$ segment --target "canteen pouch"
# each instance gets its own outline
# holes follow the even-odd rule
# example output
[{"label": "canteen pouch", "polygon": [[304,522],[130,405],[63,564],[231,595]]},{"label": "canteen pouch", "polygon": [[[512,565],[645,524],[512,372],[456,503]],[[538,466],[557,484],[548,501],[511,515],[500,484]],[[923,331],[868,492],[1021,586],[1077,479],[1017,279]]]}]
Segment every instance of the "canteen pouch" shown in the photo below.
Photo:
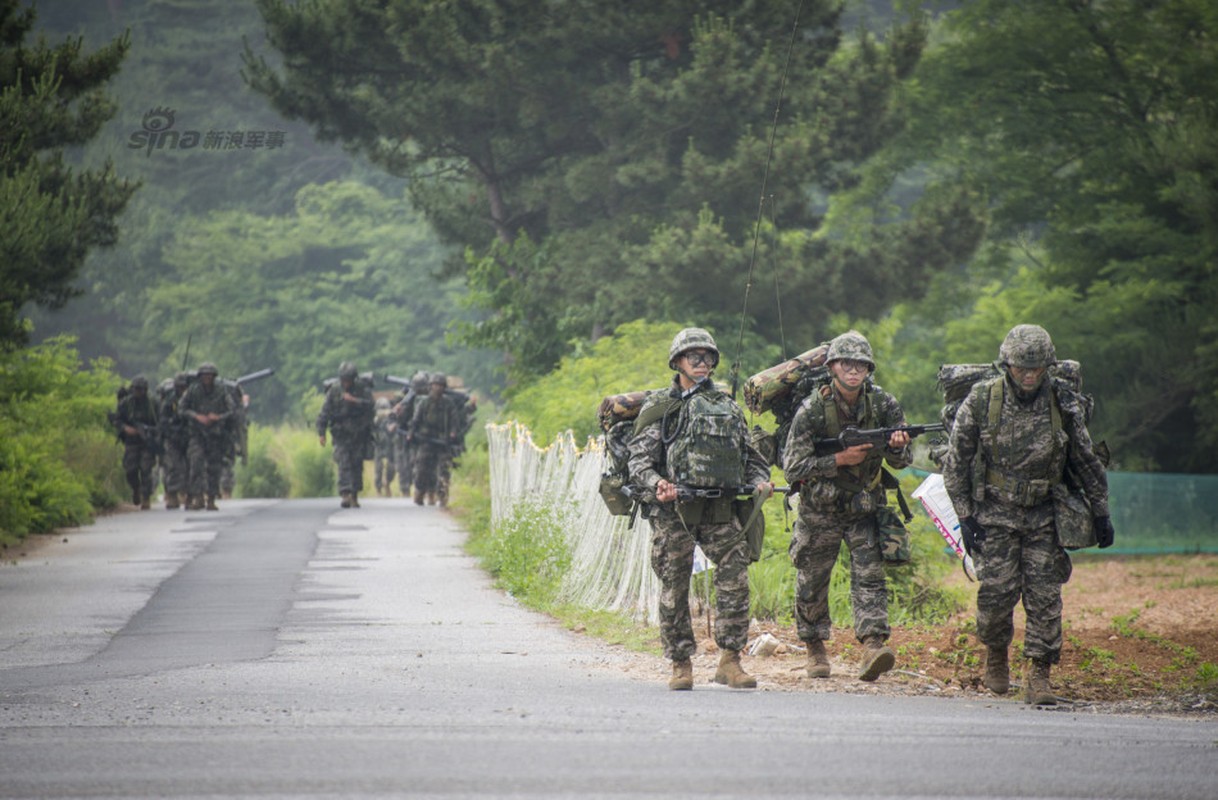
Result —
[{"label": "canteen pouch", "polygon": [[877,540],[885,565],[892,566],[902,566],[911,562],[911,550],[909,532],[894,509],[888,506],[883,506],[878,509],[875,517],[877,532]]}]

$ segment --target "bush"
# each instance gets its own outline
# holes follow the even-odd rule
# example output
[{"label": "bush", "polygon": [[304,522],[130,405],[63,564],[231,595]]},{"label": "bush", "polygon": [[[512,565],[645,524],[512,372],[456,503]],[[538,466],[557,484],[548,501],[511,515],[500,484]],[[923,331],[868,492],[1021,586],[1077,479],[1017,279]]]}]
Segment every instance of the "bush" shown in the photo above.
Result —
[{"label": "bush", "polygon": [[92,520],[94,505],[112,505],[125,490],[121,469],[121,448],[115,441],[105,414],[115,408],[115,393],[120,381],[107,361],[100,360],[83,369],[71,337],[57,337],[33,348],[0,353],[0,535],[10,540],[63,526],[84,524]]},{"label": "bush", "polygon": [[245,498],[256,497],[283,498],[291,494],[291,483],[273,454],[275,431],[255,424],[250,427],[248,440],[249,454],[247,463],[238,468],[236,489],[238,496]]},{"label": "bush", "polygon": [[486,566],[508,592],[530,605],[544,607],[553,602],[557,596],[564,576],[569,568],[571,559],[559,513],[552,509],[522,503],[490,538],[487,548]]}]

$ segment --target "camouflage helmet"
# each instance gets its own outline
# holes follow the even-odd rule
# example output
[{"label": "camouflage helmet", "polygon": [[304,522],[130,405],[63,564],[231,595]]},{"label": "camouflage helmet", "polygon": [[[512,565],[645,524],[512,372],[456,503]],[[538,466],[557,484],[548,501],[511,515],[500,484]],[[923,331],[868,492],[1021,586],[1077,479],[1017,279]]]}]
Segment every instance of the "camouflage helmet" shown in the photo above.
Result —
[{"label": "camouflage helmet", "polygon": [[338,375],[341,380],[354,380],[358,378],[358,370],[353,362],[345,361],[339,365]]},{"label": "camouflage helmet", "polygon": [[149,387],[149,383],[146,377],[141,374],[135,376],[130,383],[130,387],[132,390],[141,389],[147,391]]},{"label": "camouflage helmet", "polygon": [[1045,329],[1036,325],[1022,324],[1016,326],[1009,331],[999,349],[999,363],[1004,366],[1012,366],[1022,368],[1047,368],[1056,362],[1055,349],[1050,336]]},{"label": "camouflage helmet", "polygon": [[388,410],[390,407],[390,402],[388,398],[384,397],[380,397],[376,399],[375,406],[379,410]]},{"label": "camouflage helmet", "polygon": [[209,374],[214,376],[218,376],[218,370],[215,364],[211,362],[203,362],[196,370],[197,375],[201,376]]},{"label": "camouflage helmet", "polygon": [[175,387],[187,387],[190,382],[190,374],[185,371],[180,371],[175,374],[172,380],[172,385]]},{"label": "camouflage helmet", "polygon": [[696,349],[704,349],[713,352],[717,361],[720,356],[720,352],[713,338],[709,332],[701,328],[685,328],[675,336],[670,347],[669,358],[669,369],[677,370],[676,363],[682,354],[689,350]]},{"label": "camouflage helmet", "polygon": [[410,388],[417,393],[422,393],[426,391],[431,378],[426,371],[419,370],[410,378]]},{"label": "camouflage helmet", "polygon": [[857,331],[851,330],[836,337],[830,342],[825,359],[826,363],[831,363],[838,360],[853,360],[867,363],[873,371],[876,367],[871,347],[867,339]]},{"label": "camouflage helmet", "polygon": [[435,372],[430,374],[429,382],[432,386],[437,384],[444,385],[447,389],[447,377],[445,373],[441,372]]}]

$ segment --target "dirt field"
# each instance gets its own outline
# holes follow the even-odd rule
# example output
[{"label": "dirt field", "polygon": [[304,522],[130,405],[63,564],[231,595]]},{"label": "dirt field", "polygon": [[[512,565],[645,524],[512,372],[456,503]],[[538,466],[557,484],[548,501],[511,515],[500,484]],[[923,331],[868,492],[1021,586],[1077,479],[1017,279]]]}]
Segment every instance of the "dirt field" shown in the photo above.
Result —
[{"label": "dirt field", "polygon": [[[1067,710],[1088,707],[1113,711],[1184,714],[1218,714],[1218,556],[1193,555],[1126,558],[1076,558],[1073,577],[1063,590],[1065,640],[1062,661],[1052,672],[1052,685]],[[856,680],[859,647],[850,629],[837,629],[829,646],[834,675],[828,679],[810,680],[803,671],[806,660],[792,626],[754,625],[753,637],[768,632],[782,642],[775,655],[745,657],[745,669],[758,676],[762,689],[892,694],[982,695],[999,699],[980,687],[984,650],[974,638],[971,609],[943,626],[921,629],[896,628],[889,643],[898,653],[896,669],[871,685]],[[695,679],[708,681],[718,661],[714,643],[706,640],[705,617],[698,619],[699,654],[695,658]],[[1012,692],[1005,701],[1018,702],[1024,661],[1016,657],[1024,633],[1021,608],[1016,613],[1016,636],[1012,656]],[[665,662],[659,662],[657,679],[667,676]]]}]

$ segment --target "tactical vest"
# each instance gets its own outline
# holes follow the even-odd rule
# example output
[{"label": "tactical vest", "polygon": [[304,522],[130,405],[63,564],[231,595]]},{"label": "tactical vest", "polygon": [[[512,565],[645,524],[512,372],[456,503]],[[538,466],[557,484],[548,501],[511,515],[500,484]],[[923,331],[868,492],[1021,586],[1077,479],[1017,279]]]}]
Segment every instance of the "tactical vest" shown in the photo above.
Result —
[{"label": "tactical vest", "polygon": [[[874,491],[880,484],[883,471],[884,447],[874,447],[868,454],[864,461],[857,465],[838,468],[836,476],[830,481],[850,496],[862,491]],[[823,409],[826,439],[838,436],[842,430],[837,403],[832,396],[832,388],[826,384],[815,396]],[[862,395],[863,413],[857,421],[857,427],[864,429],[877,427],[870,389],[865,387]]]},{"label": "tactical vest", "polygon": [[984,457],[975,459],[974,500],[983,502],[988,488],[1007,501],[1021,507],[1033,507],[1050,499],[1054,485],[1062,482],[1066,458],[1066,446],[1061,407],[1058,396],[1059,386],[1048,377],[1050,443],[1049,464],[1042,474],[1049,477],[1030,477],[1013,473],[1008,463],[1017,450],[1025,450],[1023,442],[1000,440],[1002,413],[1006,390],[1004,377],[997,377],[983,384],[987,410],[985,424],[981,429],[980,436]]}]

